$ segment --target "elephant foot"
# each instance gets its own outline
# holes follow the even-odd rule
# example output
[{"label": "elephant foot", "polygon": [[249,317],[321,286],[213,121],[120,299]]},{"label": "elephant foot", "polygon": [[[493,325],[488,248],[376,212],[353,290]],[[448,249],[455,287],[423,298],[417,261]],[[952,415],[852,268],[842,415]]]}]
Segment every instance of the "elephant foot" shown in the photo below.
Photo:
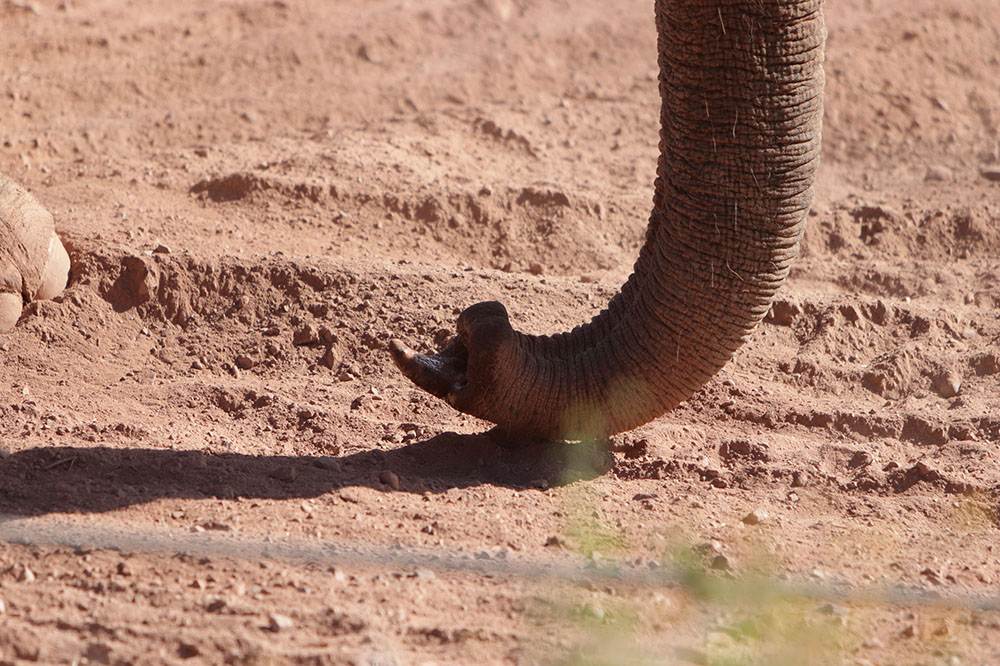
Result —
[{"label": "elephant foot", "polygon": [[32,300],[40,300],[51,299],[61,294],[67,285],[70,267],[70,259],[65,248],[55,232],[53,232],[50,239],[47,259],[44,267],[40,286],[34,295]]},{"label": "elephant foot", "polygon": [[23,300],[21,294],[17,293],[6,292],[0,294],[0,333],[9,332],[14,327],[21,315],[23,304]]}]

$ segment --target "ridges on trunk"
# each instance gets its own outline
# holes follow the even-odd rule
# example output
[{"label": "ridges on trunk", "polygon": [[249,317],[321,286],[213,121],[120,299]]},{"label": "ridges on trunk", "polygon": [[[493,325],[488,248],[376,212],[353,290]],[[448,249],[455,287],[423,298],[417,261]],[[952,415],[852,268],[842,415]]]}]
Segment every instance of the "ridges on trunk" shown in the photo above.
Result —
[{"label": "ridges on trunk", "polygon": [[798,250],[818,165],[822,108],[824,27],[821,0],[656,0],[661,101],[660,152],[652,211],[644,245],[629,280],[601,314],[571,332],[552,336],[525,335],[512,330],[504,307],[495,301],[473,305],[459,316],[457,337],[435,356],[416,354],[396,340],[390,346],[396,364],[414,382],[462,411],[498,424],[498,433],[511,439],[540,438],[583,439],[601,437],[638,426],[673,408],[705,384],[729,359],[765,315]]}]

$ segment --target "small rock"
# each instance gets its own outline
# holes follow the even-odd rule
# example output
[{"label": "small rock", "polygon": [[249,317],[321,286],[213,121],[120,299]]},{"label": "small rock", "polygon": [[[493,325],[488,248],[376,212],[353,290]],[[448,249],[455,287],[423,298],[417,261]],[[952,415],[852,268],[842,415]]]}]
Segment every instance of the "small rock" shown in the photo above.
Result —
[{"label": "small rock", "polygon": [[582,610],[582,616],[602,622],[605,618],[605,610],[598,605],[594,604],[586,604]]},{"label": "small rock", "polygon": [[34,582],[36,580],[36,576],[34,572],[27,565],[23,565],[19,573],[18,574],[17,579],[19,582],[30,583]]},{"label": "small rock", "polygon": [[99,643],[90,643],[83,654],[88,660],[95,663],[106,664],[110,664],[111,649],[107,644]]},{"label": "small rock", "polygon": [[1000,182],[1000,164],[993,165],[988,165],[981,170],[981,175],[986,179],[992,182]]},{"label": "small rock", "polygon": [[290,617],[274,612],[268,612],[268,629],[271,631],[276,633],[289,630],[294,627],[294,622]]},{"label": "small rock", "polygon": [[930,568],[926,568],[920,572],[922,576],[928,579],[928,581],[935,585],[940,585],[941,581],[940,574],[936,571]]},{"label": "small rock", "polygon": [[251,358],[245,355],[238,355],[235,360],[236,364],[239,368],[244,370],[248,370],[255,366],[255,362]]},{"label": "small rock", "polygon": [[916,636],[916,629],[914,625],[907,625],[899,634],[901,638],[912,638]]},{"label": "small rock", "polygon": [[841,617],[846,616],[849,612],[847,608],[829,603],[821,605],[817,610],[817,612],[824,615],[835,617]]},{"label": "small rock", "polygon": [[728,558],[724,555],[720,554],[713,558],[710,565],[712,569],[726,571],[731,569],[731,564]]},{"label": "small rock", "polygon": [[9,448],[5,446],[0,446],[0,460],[4,460],[9,458],[12,454]]},{"label": "small rock", "polygon": [[548,481],[545,479],[536,479],[529,483],[530,486],[538,489],[545,490],[549,487]]},{"label": "small rock", "polygon": [[768,320],[778,325],[786,326],[790,326],[798,315],[801,314],[801,308],[794,302],[787,300],[775,300],[768,315]]},{"label": "small rock", "polygon": [[742,522],[747,525],[757,525],[763,522],[767,519],[768,515],[766,511],[759,509],[755,509],[745,516],[743,517]]},{"label": "small rock", "polygon": [[153,253],[156,254],[171,254],[171,249],[167,246],[163,244],[158,244],[156,248],[154,248]]},{"label": "small rock", "polygon": [[194,644],[185,642],[181,642],[178,647],[178,655],[183,659],[190,659],[200,655],[200,649]]},{"label": "small rock", "polygon": [[545,547],[553,547],[564,548],[565,544],[561,538],[555,535],[553,535],[548,537],[544,544]]},{"label": "small rock", "polygon": [[695,545],[693,548],[694,551],[706,557],[719,555],[722,551],[721,546],[717,541],[708,541]]},{"label": "small rock", "polygon": [[849,468],[857,468],[869,466],[874,462],[874,458],[870,452],[860,450],[855,452],[848,464]]},{"label": "small rock", "polygon": [[370,45],[366,44],[363,44],[358,48],[357,53],[358,57],[372,64],[381,64],[381,58],[375,53]]},{"label": "small rock", "polygon": [[400,481],[397,475],[390,470],[383,470],[379,476],[379,481],[383,484],[390,486],[394,490],[400,490]]},{"label": "small rock", "polygon": [[333,349],[333,345],[328,345],[324,354],[321,359],[322,364],[329,369],[334,369],[338,364],[339,360]]},{"label": "small rock", "polygon": [[542,275],[544,272],[544,268],[540,263],[536,262],[532,262],[529,264],[528,271],[532,274],[538,276]]},{"label": "small rock", "polygon": [[860,314],[858,311],[857,307],[851,304],[847,304],[840,306],[839,311],[849,322],[855,323],[860,320]]},{"label": "small rock", "polygon": [[418,568],[414,573],[414,577],[423,580],[428,580],[428,581],[436,579],[436,574],[432,571],[428,569],[424,568]]},{"label": "small rock", "polygon": [[206,611],[210,613],[218,613],[222,611],[227,607],[227,602],[221,598],[217,598],[210,601],[206,606]]},{"label": "small rock", "polygon": [[924,182],[950,182],[954,180],[954,176],[952,170],[945,166],[941,165],[932,165],[928,167],[924,177]]},{"label": "small rock", "polygon": [[940,373],[935,379],[935,388],[939,394],[944,398],[951,398],[958,394],[961,388],[961,378],[957,373],[952,370],[947,370]]},{"label": "small rock", "polygon": [[315,344],[319,340],[317,332],[313,326],[309,324],[307,324],[295,332],[293,336],[293,344],[299,346]]}]

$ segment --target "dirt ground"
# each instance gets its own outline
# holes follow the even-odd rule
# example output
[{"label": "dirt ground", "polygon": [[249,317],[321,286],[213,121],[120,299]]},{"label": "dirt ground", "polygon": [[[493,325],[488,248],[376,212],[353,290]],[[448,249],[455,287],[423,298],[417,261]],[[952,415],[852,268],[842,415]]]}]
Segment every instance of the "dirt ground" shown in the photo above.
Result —
[{"label": "dirt ground", "polygon": [[238,1],[8,0],[0,3],[0,171],[27,186],[53,212],[74,263],[70,287],[57,301],[32,304],[14,331],[0,340],[0,663],[459,664],[1000,664],[1000,167],[1000,17],[995,0],[837,0],[830,3],[824,162],[802,254],[766,323],[715,380],[678,410],[613,441],[609,456],[572,444],[510,454],[478,435],[488,427],[419,392],[394,370],[385,345],[394,336],[426,351],[446,340],[462,307],[481,300],[503,300],[521,330],[546,333],[570,328],[598,312],[629,273],[649,214],[656,153],[658,104],[651,0],[242,0]]}]

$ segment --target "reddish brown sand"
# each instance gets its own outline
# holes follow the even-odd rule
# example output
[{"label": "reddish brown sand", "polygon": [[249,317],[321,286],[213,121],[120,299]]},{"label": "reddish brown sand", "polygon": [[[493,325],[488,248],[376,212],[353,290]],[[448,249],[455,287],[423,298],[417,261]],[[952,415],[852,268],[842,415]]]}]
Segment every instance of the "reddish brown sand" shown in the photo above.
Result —
[{"label": "reddish brown sand", "polygon": [[[769,319],[718,377],[680,409],[614,441],[610,457],[571,445],[507,454],[479,435],[488,425],[450,410],[401,379],[384,349],[393,336],[426,351],[445,341],[461,308],[478,300],[502,299],[520,328],[539,333],[571,328],[599,310],[627,275],[644,231],[656,156],[658,107],[651,0],[25,1],[0,3],[0,171],[28,186],[53,213],[74,262],[71,284],[60,300],[31,305],[14,332],[0,340],[0,512],[19,519],[1,524],[0,568],[0,663],[57,663],[654,664],[1000,664],[1000,190],[1000,49],[997,0],[836,0],[830,3],[824,162],[803,251]],[[599,577],[612,564],[627,581]]]}]

